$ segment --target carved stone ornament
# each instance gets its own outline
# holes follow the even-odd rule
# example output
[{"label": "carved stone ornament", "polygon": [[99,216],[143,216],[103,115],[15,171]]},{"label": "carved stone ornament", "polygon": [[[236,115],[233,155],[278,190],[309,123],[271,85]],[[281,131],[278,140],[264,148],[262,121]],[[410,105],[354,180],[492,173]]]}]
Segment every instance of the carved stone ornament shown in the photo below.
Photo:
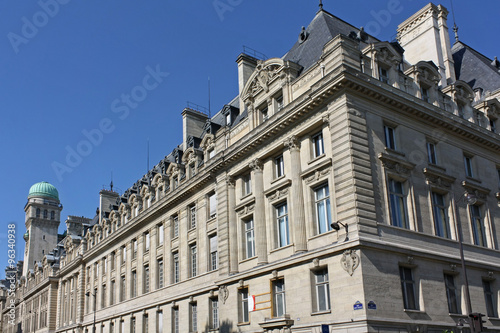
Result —
[{"label": "carved stone ornament", "polygon": [[290,189],[286,188],[284,189],[275,191],[269,198],[271,200],[277,199],[281,197],[286,196],[288,194],[289,190]]},{"label": "carved stone ornament", "polygon": [[313,260],[313,264],[315,268],[319,267],[319,260],[320,259],[316,258],[314,259]]},{"label": "carved stone ornament", "polygon": [[323,115],[322,118],[323,123],[328,124],[330,124],[330,115],[331,114],[327,113]]},{"label": "carved stone ornament", "polygon": [[223,285],[224,286],[220,286],[219,291],[219,297],[222,301],[223,304],[225,304],[227,299],[228,299],[229,293],[227,286]]},{"label": "carved stone ornament", "polygon": [[284,141],[284,146],[289,149],[300,149],[301,145],[299,140],[297,136],[296,137],[295,135],[288,138]]},{"label": "carved stone ornament", "polygon": [[423,172],[426,178],[427,184],[435,186],[450,189],[455,180],[455,178],[444,174],[439,172],[437,172],[428,168],[423,168]]},{"label": "carved stone ornament", "polygon": [[226,182],[229,187],[235,187],[235,179],[233,177],[229,176],[228,178],[227,176]]},{"label": "carved stone ornament", "polygon": [[384,168],[402,175],[409,175],[412,170],[414,169],[415,165],[416,164],[411,163],[389,155],[384,153],[379,153],[378,157],[381,161]]},{"label": "carved stone ornament", "polygon": [[365,116],[364,112],[362,112],[356,109],[352,108],[351,107],[348,111],[348,113],[352,115],[357,117],[362,118],[363,118],[364,120]]},{"label": "carved stone ornament", "polygon": [[254,212],[253,211],[255,207],[255,203],[253,203],[249,205],[246,205],[240,209],[238,209],[237,214],[240,216],[244,216],[252,212]]},{"label": "carved stone ornament", "polygon": [[341,265],[344,270],[351,276],[352,276],[355,270],[359,265],[360,261],[360,257],[358,255],[355,250],[350,249],[345,251],[344,252],[341,259]]},{"label": "carved stone ornament", "polygon": [[255,171],[262,171],[263,169],[263,164],[261,160],[259,159],[254,159],[251,163],[250,161],[249,168],[250,168]]},{"label": "carved stone ornament", "polygon": [[329,174],[330,172],[330,168],[325,168],[321,170],[316,170],[313,175],[312,175],[305,179],[305,182],[308,184],[312,182],[317,181],[324,176]]}]

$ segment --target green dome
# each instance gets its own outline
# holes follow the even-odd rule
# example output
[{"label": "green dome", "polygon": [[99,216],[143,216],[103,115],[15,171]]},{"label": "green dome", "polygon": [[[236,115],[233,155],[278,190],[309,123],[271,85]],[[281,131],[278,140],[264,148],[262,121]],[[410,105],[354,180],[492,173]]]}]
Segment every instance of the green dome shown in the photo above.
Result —
[{"label": "green dome", "polygon": [[59,200],[59,197],[57,189],[54,186],[47,182],[43,181],[35,184],[31,187],[29,191],[28,198],[33,197],[46,197],[54,199]]}]

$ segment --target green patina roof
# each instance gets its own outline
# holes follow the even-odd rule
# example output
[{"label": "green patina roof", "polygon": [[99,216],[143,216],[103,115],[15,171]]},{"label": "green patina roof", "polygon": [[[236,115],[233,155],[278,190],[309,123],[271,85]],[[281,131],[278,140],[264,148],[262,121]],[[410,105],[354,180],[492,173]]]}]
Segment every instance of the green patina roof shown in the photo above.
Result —
[{"label": "green patina roof", "polygon": [[31,187],[29,191],[28,198],[33,197],[41,196],[42,197],[46,197],[54,199],[59,200],[59,195],[57,190],[54,186],[47,182],[43,181],[38,183],[37,183],[32,186]]}]

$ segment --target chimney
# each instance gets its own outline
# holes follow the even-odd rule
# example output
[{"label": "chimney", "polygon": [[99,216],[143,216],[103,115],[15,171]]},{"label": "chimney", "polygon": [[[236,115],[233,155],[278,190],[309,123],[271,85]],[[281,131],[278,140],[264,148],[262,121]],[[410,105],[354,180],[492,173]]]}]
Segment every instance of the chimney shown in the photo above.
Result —
[{"label": "chimney", "polygon": [[203,131],[203,128],[208,118],[206,114],[194,110],[190,108],[185,108],[182,113],[183,119],[183,151],[187,150],[187,142],[189,137],[200,138]]},{"label": "chimney", "polygon": [[238,82],[239,86],[240,106],[240,111],[244,110],[245,107],[243,103],[243,96],[241,96],[242,92],[250,77],[254,71],[257,65],[257,59],[242,52],[238,57],[236,61],[238,65]]},{"label": "chimney", "polygon": [[447,18],[448,12],[446,8],[440,5],[438,6],[430,3],[398,26],[397,33],[397,38],[400,44],[405,50],[405,59],[411,64],[415,64],[421,61],[433,61],[436,66],[438,66],[441,77],[440,86],[444,87],[456,80],[456,78],[447,23]]}]

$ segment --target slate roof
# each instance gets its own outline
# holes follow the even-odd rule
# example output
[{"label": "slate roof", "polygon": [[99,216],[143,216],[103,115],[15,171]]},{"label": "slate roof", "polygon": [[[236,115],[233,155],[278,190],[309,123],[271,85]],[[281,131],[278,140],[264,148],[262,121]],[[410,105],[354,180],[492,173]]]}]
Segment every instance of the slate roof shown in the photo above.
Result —
[{"label": "slate roof", "polygon": [[455,69],[457,80],[461,80],[467,83],[473,89],[482,88],[484,92],[492,92],[498,90],[500,86],[500,73],[499,68],[493,65],[493,61],[464,43],[459,41],[453,45],[452,50],[453,59],[455,64]]},{"label": "slate roof", "polygon": [[[341,34],[348,36],[353,32],[358,33],[359,29],[352,25],[324,10],[319,10],[305,31],[308,35],[306,40],[302,43],[298,40],[288,53],[284,56],[284,60],[289,60],[302,66],[304,71],[316,63],[321,56],[325,44],[338,35]],[[375,38],[368,35],[367,43],[374,43],[380,41]]]}]

